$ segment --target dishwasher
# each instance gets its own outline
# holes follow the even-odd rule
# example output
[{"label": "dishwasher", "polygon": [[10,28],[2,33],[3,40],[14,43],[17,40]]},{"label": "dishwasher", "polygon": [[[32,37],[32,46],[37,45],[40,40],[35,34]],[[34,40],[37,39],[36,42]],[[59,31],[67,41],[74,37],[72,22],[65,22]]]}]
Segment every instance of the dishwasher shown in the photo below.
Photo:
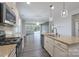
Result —
[{"label": "dishwasher", "polygon": [[16,50],[16,57],[19,57],[22,53],[22,39],[17,43]]}]

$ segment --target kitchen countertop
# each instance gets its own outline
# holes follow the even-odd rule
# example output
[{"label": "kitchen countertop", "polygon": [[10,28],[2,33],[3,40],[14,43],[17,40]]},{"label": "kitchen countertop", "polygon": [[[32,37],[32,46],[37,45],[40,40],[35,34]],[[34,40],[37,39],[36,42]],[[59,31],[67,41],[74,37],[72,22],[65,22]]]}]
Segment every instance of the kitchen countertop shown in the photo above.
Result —
[{"label": "kitchen countertop", "polygon": [[16,34],[17,35],[10,34],[6,34],[6,38],[11,38],[18,37],[22,37],[20,36]]},{"label": "kitchen countertop", "polygon": [[12,51],[16,46],[16,44],[12,44],[10,45],[6,45],[0,46],[0,57],[8,57]]},{"label": "kitchen countertop", "polygon": [[79,43],[79,37],[71,36],[62,36],[58,37],[60,36],[55,36],[55,37],[51,35],[47,34],[43,34],[46,36],[48,36],[48,37],[60,42],[61,42],[68,45],[77,44]]},{"label": "kitchen countertop", "polygon": [[15,38],[20,36],[6,36],[6,38]]}]

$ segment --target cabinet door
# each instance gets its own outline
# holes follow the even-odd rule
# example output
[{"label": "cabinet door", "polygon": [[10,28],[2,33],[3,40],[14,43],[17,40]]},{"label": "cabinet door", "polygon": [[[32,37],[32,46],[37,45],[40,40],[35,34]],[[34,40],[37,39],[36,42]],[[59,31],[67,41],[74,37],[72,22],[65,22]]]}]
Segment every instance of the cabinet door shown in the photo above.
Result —
[{"label": "cabinet door", "polygon": [[72,57],[79,57],[79,44],[76,44],[69,46],[69,56]]},{"label": "cabinet door", "polygon": [[47,52],[50,53],[48,52],[49,50],[48,44],[45,44],[44,47]]},{"label": "cabinet door", "polygon": [[68,46],[67,45],[62,43],[58,41],[55,41],[55,46],[57,46],[65,50],[69,49],[68,48]]},{"label": "cabinet door", "polygon": [[16,57],[16,49],[13,49],[13,50],[9,56],[10,57]]},{"label": "cabinet door", "polygon": [[62,50],[55,46],[54,49],[54,57],[66,57],[67,56],[66,52],[62,51]]},{"label": "cabinet door", "polygon": [[47,37],[45,37],[44,43],[44,47],[51,56],[53,56],[53,43],[52,45],[53,41],[53,40]]},{"label": "cabinet door", "polygon": [[53,48],[52,47],[54,46],[50,47],[49,45],[48,51],[51,56],[53,56]]},{"label": "cabinet door", "polygon": [[49,54],[48,50],[49,52],[49,43],[47,37],[45,37],[44,42],[44,47]]}]

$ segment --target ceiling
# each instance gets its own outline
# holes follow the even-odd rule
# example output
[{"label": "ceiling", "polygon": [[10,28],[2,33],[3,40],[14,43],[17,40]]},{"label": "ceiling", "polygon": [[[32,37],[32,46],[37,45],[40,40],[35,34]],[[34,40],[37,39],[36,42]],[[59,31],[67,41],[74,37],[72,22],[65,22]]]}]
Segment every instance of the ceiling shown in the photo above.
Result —
[{"label": "ceiling", "polygon": [[[61,13],[60,15],[62,8],[63,10],[63,3],[61,2],[51,2],[53,3],[47,2],[31,2],[31,4],[29,5],[25,2],[18,2],[16,3],[19,13],[20,13],[20,17],[21,17],[23,21],[24,19],[27,23],[31,22],[35,22],[33,23],[37,22],[41,22],[39,23],[48,21],[50,13],[50,9],[49,5],[52,4],[53,4],[55,8],[52,12],[53,12],[53,15],[54,19],[61,17]],[[70,12],[75,10],[78,9],[79,9],[79,2],[66,2],[65,5],[66,5],[65,8],[68,9],[69,14]]]}]

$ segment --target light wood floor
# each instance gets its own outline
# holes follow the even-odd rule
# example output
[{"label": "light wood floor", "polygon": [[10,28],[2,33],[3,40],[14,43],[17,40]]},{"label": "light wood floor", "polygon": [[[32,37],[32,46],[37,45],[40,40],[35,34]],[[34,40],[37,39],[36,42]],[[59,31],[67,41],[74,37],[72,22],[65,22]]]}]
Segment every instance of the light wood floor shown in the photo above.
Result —
[{"label": "light wood floor", "polygon": [[35,33],[35,34],[28,35],[25,41],[25,44],[24,51],[23,51],[21,56],[19,57],[49,57],[49,54],[41,47],[40,38],[39,34]]}]

